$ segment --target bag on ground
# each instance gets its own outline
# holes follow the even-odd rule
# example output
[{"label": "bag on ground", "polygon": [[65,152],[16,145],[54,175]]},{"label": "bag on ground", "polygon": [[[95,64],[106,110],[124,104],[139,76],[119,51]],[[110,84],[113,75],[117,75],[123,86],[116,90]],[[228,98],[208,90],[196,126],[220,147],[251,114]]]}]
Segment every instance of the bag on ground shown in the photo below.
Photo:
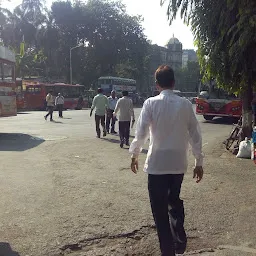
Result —
[{"label": "bag on ground", "polygon": [[238,158],[245,158],[250,159],[251,157],[251,144],[250,140],[247,139],[249,138],[245,138],[245,140],[240,142],[239,146],[239,150],[237,155],[235,156]]}]

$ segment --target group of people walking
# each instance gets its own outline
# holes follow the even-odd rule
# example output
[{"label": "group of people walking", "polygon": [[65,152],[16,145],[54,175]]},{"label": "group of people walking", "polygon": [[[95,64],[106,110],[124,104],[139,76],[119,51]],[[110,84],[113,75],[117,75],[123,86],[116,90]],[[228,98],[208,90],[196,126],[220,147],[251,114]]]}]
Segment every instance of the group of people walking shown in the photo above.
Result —
[{"label": "group of people walking", "polygon": [[90,115],[91,117],[94,109],[95,109],[95,116],[96,134],[99,139],[101,135],[100,123],[102,127],[103,137],[104,137],[109,133],[114,134],[118,134],[115,130],[115,124],[118,119],[119,122],[119,126],[120,146],[121,148],[125,145],[129,146],[129,142],[130,132],[131,123],[134,124],[135,118],[132,100],[128,96],[128,91],[122,91],[123,98],[117,99],[115,91],[111,91],[111,96],[107,98],[103,93],[102,88],[98,88],[98,94],[94,98],[92,104]]},{"label": "group of people walking", "polygon": [[58,93],[58,96],[55,98],[52,91],[49,91],[49,92],[46,97],[46,104],[48,112],[44,117],[46,121],[49,115],[50,117],[50,121],[53,121],[53,113],[55,105],[59,113],[59,117],[62,118],[63,118],[63,112],[64,100],[65,102],[64,96],[61,95],[61,93]]},{"label": "group of people walking", "polygon": [[[202,141],[201,133],[198,122],[190,102],[184,98],[180,97],[173,92],[175,82],[174,73],[171,67],[164,65],[158,68],[155,74],[156,86],[160,94],[145,101],[137,123],[135,137],[130,146],[129,151],[131,154],[131,169],[133,173],[138,173],[138,157],[144,143],[150,138],[149,148],[146,161],[144,166],[144,170],[148,175],[148,190],[153,217],[155,222],[162,256],[172,256],[185,253],[187,242],[187,238],[184,226],[185,217],[183,200],[180,199],[180,193],[183,180],[188,165],[187,156],[188,143],[192,145],[192,151],[195,158],[195,166],[193,172],[193,178],[195,178],[197,183],[203,178],[203,164]],[[117,100],[115,91],[111,91],[111,96],[107,98],[103,93],[102,89],[98,88],[98,93],[93,100],[90,115],[90,117],[95,109],[95,121],[97,137],[105,136],[109,133],[116,134],[115,128],[115,124],[118,119],[119,125],[120,147],[122,148],[125,144],[129,147],[130,127],[135,123],[135,118],[132,100],[128,96],[127,90],[122,92],[123,97]],[[51,121],[54,102],[51,92],[46,97],[49,113],[45,116],[46,120],[50,114]],[[55,101],[55,105],[64,104],[64,99],[59,94]]]}]

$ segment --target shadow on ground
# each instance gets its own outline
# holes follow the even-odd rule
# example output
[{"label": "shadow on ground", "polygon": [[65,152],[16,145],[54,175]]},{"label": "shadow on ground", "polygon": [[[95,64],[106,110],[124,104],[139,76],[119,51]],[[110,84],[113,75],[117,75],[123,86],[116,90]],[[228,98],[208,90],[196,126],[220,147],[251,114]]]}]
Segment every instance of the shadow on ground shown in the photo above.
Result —
[{"label": "shadow on ground", "polygon": [[217,124],[228,125],[233,125],[233,123],[237,123],[237,121],[231,118],[216,118],[211,121],[203,121],[203,123]]},{"label": "shadow on ground", "polygon": [[[38,146],[44,142],[44,140],[40,138],[28,135],[29,134],[15,133],[0,133],[0,151],[25,151]],[[2,256],[1,253],[0,256]]]},{"label": "shadow on ground", "polygon": [[121,141],[116,139],[110,138],[103,138],[101,139],[112,143],[114,143],[119,144],[120,142]]},{"label": "shadow on ground", "polygon": [[0,256],[20,256],[20,254],[12,250],[12,249],[9,243],[1,242],[0,243]]},{"label": "shadow on ground", "polygon": [[32,113],[26,112],[17,112],[18,115],[23,115],[30,114]]}]

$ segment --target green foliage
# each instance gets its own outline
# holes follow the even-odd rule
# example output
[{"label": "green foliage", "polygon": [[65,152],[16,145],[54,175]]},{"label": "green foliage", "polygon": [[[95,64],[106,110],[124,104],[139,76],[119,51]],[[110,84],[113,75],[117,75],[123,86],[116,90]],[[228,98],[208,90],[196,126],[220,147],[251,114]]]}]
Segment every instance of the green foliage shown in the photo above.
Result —
[{"label": "green foliage", "polygon": [[[148,46],[141,24],[142,20],[140,16],[131,16],[126,13],[125,6],[120,2],[115,2],[104,0],[90,0],[85,3],[78,1],[54,1],[50,10],[47,10],[43,1],[35,0],[23,0],[22,4],[16,7],[13,13],[1,13],[0,18],[0,37],[4,44],[15,49],[20,49],[20,43],[24,41],[26,44],[26,53],[23,61],[18,63],[24,63],[24,68],[22,72],[38,72],[49,79],[65,82],[69,82],[69,49],[81,43],[85,43],[87,47],[76,48],[72,52],[73,80],[76,83],[83,83],[89,87],[99,76],[108,75],[121,75],[139,80],[141,87],[145,84],[146,70],[145,66]],[[40,52],[45,56],[44,61],[41,61],[41,67],[34,70],[28,64],[29,60],[34,66],[33,57]]]},{"label": "green foliage", "polygon": [[[190,22],[198,50],[199,61],[201,66],[201,70],[205,79],[210,80],[215,78],[218,85],[231,92],[239,93],[242,97],[243,109],[243,125],[247,131],[251,130],[251,107],[253,88],[256,87],[256,24],[256,1],[246,0],[241,1],[237,0],[169,0],[168,12],[170,23],[181,8],[181,15],[185,21]],[[250,131],[246,134],[250,136]]]},{"label": "green foliage", "polygon": [[256,19],[256,2],[248,0],[242,1],[236,0],[232,1],[226,0],[170,0],[168,7],[169,18],[171,22],[179,10],[181,10],[181,15],[185,20],[191,24],[193,33],[195,37],[201,69],[205,79],[209,79],[216,78],[219,85],[232,92],[238,92],[244,89],[250,81],[255,81],[256,71]]}]

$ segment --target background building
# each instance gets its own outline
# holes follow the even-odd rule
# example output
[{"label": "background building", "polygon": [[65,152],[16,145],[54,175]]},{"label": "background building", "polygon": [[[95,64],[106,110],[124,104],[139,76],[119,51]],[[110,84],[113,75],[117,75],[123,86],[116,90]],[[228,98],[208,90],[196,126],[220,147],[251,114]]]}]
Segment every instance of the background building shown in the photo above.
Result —
[{"label": "background building", "polygon": [[182,55],[182,68],[188,67],[187,66],[187,65],[189,61],[192,62],[196,62],[198,61],[196,53],[193,49],[184,49]]}]

